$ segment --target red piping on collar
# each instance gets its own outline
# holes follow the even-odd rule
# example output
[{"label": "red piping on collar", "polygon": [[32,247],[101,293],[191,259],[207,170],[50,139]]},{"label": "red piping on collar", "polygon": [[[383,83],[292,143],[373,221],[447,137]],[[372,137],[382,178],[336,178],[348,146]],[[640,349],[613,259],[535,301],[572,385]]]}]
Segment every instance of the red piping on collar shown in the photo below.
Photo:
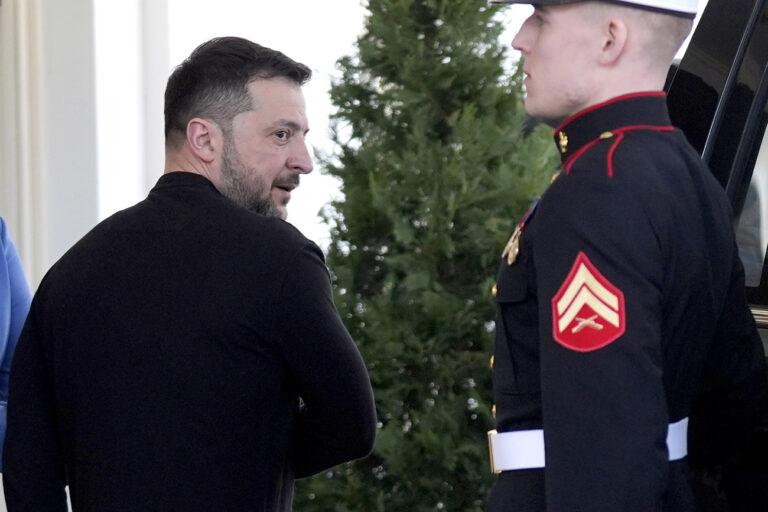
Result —
[{"label": "red piping on collar", "polygon": [[665,97],[666,93],[663,91],[649,91],[645,92],[641,92],[631,93],[615,97],[606,101],[586,108],[574,114],[568,118],[555,130],[555,134],[559,132],[575,119],[587,113],[604,107],[611,104],[628,99],[640,97]]},{"label": "red piping on collar", "polygon": [[583,146],[566,160],[563,165],[565,170],[566,175],[570,173],[572,167],[578,158],[590,148],[602,140],[598,138],[588,143]]},{"label": "red piping on collar", "polygon": [[[616,129],[610,131],[613,135],[617,135],[616,139],[613,143],[607,154],[607,162],[608,176],[613,178],[613,156],[616,149],[620,143],[624,138],[624,134],[629,131],[644,130],[649,130],[663,132],[670,132],[674,130],[674,126],[635,125],[637,126],[627,126]],[[598,138],[589,142],[568,158],[563,165],[566,173],[569,174],[577,159],[589,149],[604,139]]]}]

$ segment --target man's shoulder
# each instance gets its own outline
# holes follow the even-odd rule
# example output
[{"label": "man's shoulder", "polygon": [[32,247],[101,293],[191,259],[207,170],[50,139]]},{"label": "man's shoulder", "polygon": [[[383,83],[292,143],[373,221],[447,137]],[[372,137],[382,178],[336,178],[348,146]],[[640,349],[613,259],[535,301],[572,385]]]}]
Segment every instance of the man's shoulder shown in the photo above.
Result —
[{"label": "man's shoulder", "polygon": [[246,237],[246,239],[260,240],[272,244],[274,249],[287,249],[292,248],[298,250],[309,245],[314,245],[303,233],[292,224],[280,218],[267,216],[251,212],[237,206],[233,205],[232,211],[221,221],[226,225],[230,225],[232,235]]},{"label": "man's shoulder", "polygon": [[48,272],[60,278],[78,275],[91,275],[97,272],[94,263],[112,273],[127,272],[144,263],[166,260],[168,265],[184,264],[185,258],[197,258],[227,261],[274,261],[289,260],[305,249],[320,251],[315,244],[304,236],[297,228],[282,219],[263,216],[244,209],[223,198],[207,200],[196,204],[178,203],[159,205],[149,197],[131,207],[111,215],[95,226],[62,255]]},{"label": "man's shoulder", "polygon": [[621,182],[627,181],[638,187],[645,183],[653,184],[656,180],[674,179],[676,173],[688,173],[689,169],[706,170],[705,166],[683,135],[676,131],[665,132],[640,128],[620,133],[606,133],[564,166],[565,174],[580,179],[596,179],[600,181]]},{"label": "man's shoulder", "polygon": [[699,211],[703,206],[717,212],[718,218],[726,218],[728,213],[727,200],[722,189],[697,153],[690,147],[682,134],[676,131],[662,132],[651,130],[632,130],[621,137],[611,136],[597,141],[570,163],[564,166],[560,176],[553,185],[555,203],[572,208],[576,197],[581,204],[621,212],[623,218],[634,209],[662,222],[671,216],[699,215]]}]

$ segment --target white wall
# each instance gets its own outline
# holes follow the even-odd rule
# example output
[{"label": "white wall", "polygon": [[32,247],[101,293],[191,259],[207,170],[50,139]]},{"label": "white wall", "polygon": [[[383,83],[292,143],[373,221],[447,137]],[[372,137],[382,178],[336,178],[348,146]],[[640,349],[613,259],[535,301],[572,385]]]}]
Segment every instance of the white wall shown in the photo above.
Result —
[{"label": "white wall", "polygon": [[0,127],[3,154],[0,160],[0,215],[7,216],[12,235],[16,242],[30,282],[35,286],[49,266],[96,222],[97,217],[96,126],[92,0],[3,0],[0,10],[2,49],[0,53],[2,121]]},{"label": "white wall", "polygon": [[95,76],[93,24],[93,0],[41,0],[41,64],[42,106],[41,127],[44,182],[44,204],[40,205],[46,227],[45,264],[50,265],[95,224],[98,216],[98,183],[97,168]]},{"label": "white wall", "polygon": [[41,217],[35,213],[37,205],[42,202],[42,176],[40,146],[41,106],[39,96],[40,71],[39,13],[39,1],[20,2],[16,0],[5,0],[0,7],[0,156],[0,213],[6,220],[13,238],[21,254],[28,276],[33,269],[42,268],[42,237],[43,223]]},{"label": "white wall", "polygon": [[163,94],[168,73],[168,14],[165,0],[94,0],[96,53],[96,79],[99,188],[99,220],[104,218],[143,199],[162,173],[164,163]]}]

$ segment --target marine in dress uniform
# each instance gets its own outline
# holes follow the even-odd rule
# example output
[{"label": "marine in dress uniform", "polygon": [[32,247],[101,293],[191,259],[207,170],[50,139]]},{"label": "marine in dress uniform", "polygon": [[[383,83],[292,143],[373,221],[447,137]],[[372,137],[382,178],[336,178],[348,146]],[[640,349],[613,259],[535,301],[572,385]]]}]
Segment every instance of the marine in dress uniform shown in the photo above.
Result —
[{"label": "marine in dress uniform", "polygon": [[[765,414],[767,376],[763,351],[744,293],[744,276],[733,234],[730,206],[724,192],[682,134],[670,124],[664,92],[625,94],[575,113],[556,129],[554,137],[563,162],[558,177],[519,223],[503,252],[494,293],[498,309],[493,364],[496,429],[489,433],[492,470],[500,474],[488,502],[488,511],[608,512],[697,511],[689,480],[689,460],[724,460],[742,452]],[[666,6],[691,2],[666,1]]]}]

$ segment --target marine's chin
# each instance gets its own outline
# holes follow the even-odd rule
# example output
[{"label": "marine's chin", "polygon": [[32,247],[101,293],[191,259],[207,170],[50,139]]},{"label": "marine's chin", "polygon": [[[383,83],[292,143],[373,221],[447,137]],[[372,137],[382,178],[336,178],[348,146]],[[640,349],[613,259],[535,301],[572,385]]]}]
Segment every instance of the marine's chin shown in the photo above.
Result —
[{"label": "marine's chin", "polygon": [[547,125],[553,128],[558,128],[567,117],[568,116],[557,115],[544,109],[537,108],[535,104],[526,100],[524,106],[526,113],[529,117]]}]

